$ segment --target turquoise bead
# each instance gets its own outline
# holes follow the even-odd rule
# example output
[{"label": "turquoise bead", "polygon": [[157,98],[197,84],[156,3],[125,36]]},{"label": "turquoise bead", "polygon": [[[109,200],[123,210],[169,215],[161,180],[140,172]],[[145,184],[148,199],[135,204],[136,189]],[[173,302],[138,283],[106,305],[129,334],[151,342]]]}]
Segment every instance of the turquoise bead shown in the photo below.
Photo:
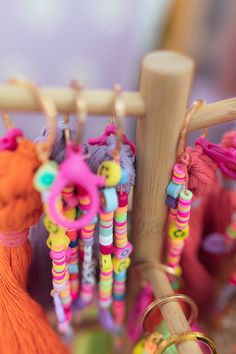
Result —
[{"label": "turquoise bead", "polygon": [[115,273],[115,279],[116,281],[120,281],[121,282],[126,280],[126,270],[118,273]]},{"label": "turquoise bead", "polygon": [[99,233],[103,236],[109,236],[113,235],[113,227],[109,228],[104,228],[100,225],[99,229]]},{"label": "turquoise bead", "polygon": [[175,199],[178,198],[179,195],[181,191],[182,187],[182,185],[181,184],[177,184],[172,181],[168,184],[166,191],[166,194],[170,196]]},{"label": "turquoise bead", "polygon": [[128,183],[129,182],[129,178],[128,173],[126,169],[122,168],[121,171],[121,178],[119,184],[123,185]]},{"label": "turquoise bead", "polygon": [[68,264],[68,269],[70,274],[77,274],[79,272],[78,265],[79,264]]},{"label": "turquoise bead", "polygon": [[117,193],[115,188],[105,188],[103,191],[103,197],[105,201],[105,205],[103,205],[103,208],[104,212],[108,213],[109,212],[114,211],[118,209],[118,198]]}]

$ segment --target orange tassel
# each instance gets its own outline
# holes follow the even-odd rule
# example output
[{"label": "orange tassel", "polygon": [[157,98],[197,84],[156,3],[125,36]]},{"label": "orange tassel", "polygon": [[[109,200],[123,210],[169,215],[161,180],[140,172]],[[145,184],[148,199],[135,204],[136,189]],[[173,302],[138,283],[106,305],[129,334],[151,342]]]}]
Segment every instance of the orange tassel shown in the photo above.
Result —
[{"label": "orange tassel", "polygon": [[[35,145],[25,140],[20,141],[16,151],[6,151],[0,152],[0,230],[5,232],[0,234],[0,354],[65,354],[69,353],[69,349],[61,342],[59,338],[49,325],[46,316],[41,308],[29,295],[26,291],[29,265],[31,261],[31,247],[28,239],[28,228],[33,224],[37,222],[42,212],[42,207],[40,197],[33,187],[32,179],[35,172],[40,165],[36,152]],[[24,230],[20,232],[14,232],[14,231]]]}]

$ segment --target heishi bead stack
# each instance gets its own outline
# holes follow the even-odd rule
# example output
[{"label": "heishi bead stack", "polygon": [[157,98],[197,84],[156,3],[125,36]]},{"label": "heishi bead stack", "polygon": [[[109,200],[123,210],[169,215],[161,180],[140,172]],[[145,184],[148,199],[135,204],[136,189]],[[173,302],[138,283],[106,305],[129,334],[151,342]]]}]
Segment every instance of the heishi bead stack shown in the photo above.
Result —
[{"label": "heishi bead stack", "polygon": [[181,230],[185,229],[188,225],[190,216],[191,204],[193,195],[191,191],[189,190],[182,190],[180,193],[178,200],[177,212],[176,221],[176,226]]},{"label": "heishi bead stack", "polygon": [[189,222],[191,206],[192,196],[193,198],[192,192],[183,188],[178,199],[178,204],[177,209],[176,220],[170,221],[169,228],[169,234],[168,232],[169,238],[168,245],[167,264],[173,268],[177,271],[179,271],[179,265],[181,257],[185,242],[184,240],[189,236]]},{"label": "heishi bead stack", "polygon": [[[78,241],[78,231],[75,229],[67,229],[65,234],[69,237],[70,241],[69,246],[71,250],[70,255],[68,261],[68,269],[70,278],[70,282],[71,294],[73,300],[78,299],[79,293],[79,264]],[[75,207],[73,206],[76,199],[75,200],[74,189],[73,187],[68,187],[62,191],[62,195],[64,203],[65,204],[63,208],[65,217],[70,218],[68,219],[75,220],[77,211]],[[78,199],[77,202],[78,204]]]},{"label": "heishi bead stack", "polygon": [[114,320],[118,326],[122,326],[124,322],[125,318],[125,304],[126,282],[126,277],[127,269],[130,263],[130,259],[129,257],[132,251],[132,245],[129,243],[127,235],[127,221],[128,199],[128,194],[120,191],[118,194],[118,208],[115,212],[114,231],[114,245],[115,243],[113,262],[114,274],[113,297],[113,306]]},{"label": "heishi bead stack", "polygon": [[186,182],[186,169],[184,165],[179,163],[174,164],[172,179],[169,183],[166,190],[167,197],[166,198],[166,204],[169,208],[174,209],[176,209],[177,205],[177,200],[179,196],[183,186]]},{"label": "heishi bead stack", "polygon": [[[84,305],[88,305],[92,302],[95,291],[95,286],[96,282],[95,275],[95,268],[96,264],[93,258],[94,233],[96,222],[96,220],[93,220],[92,223],[86,226],[81,229],[81,240],[83,244],[83,251],[82,274],[81,287],[80,294],[80,298],[83,304]],[[90,198],[86,195],[80,193],[79,200],[80,213],[86,213],[89,208],[91,203]]]},{"label": "heishi bead stack", "polygon": [[52,260],[53,289],[52,295],[55,291],[58,295],[64,311],[64,317],[60,318],[58,327],[61,332],[65,332],[71,320],[72,315],[71,310],[71,305],[72,301],[70,288],[68,266],[69,248],[68,248],[70,240],[61,228],[57,234],[50,233],[47,242],[47,244],[51,250],[50,252],[50,256]]},{"label": "heishi bead stack", "polygon": [[100,249],[99,247],[100,253],[100,270],[99,293],[99,305],[102,310],[108,309],[112,303],[112,296],[113,274],[113,267],[111,255],[113,251],[113,227],[114,211],[108,212],[101,212],[99,216],[99,239]]},{"label": "heishi bead stack", "polygon": [[[176,272],[176,274],[181,274],[180,261],[184,246],[185,242],[184,240],[189,236],[189,222],[192,198],[193,196],[191,191],[186,189],[186,177],[187,171],[185,165],[179,163],[175,163],[173,170],[172,181],[168,184],[166,192],[167,196],[166,201],[166,205],[170,208],[169,215],[168,247],[167,256],[167,265],[171,266]],[[175,279],[170,276],[171,281],[173,286],[175,286]]]}]

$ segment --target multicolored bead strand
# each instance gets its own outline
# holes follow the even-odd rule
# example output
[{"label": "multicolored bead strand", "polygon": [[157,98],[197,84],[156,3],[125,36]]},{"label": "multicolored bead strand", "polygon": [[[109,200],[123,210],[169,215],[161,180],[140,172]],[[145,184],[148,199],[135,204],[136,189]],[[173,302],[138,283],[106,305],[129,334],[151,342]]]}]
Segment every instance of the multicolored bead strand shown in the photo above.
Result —
[{"label": "multicolored bead strand", "polygon": [[128,199],[128,194],[119,190],[118,195],[118,201],[119,205],[117,210],[115,211],[114,234],[114,242],[115,246],[114,249],[113,266],[114,274],[113,297],[113,310],[115,323],[120,327],[123,325],[125,318],[125,304],[126,282],[126,277],[127,269],[130,264],[130,259],[129,257],[132,251],[132,245],[129,243],[127,235],[127,221]]},{"label": "multicolored bead strand", "polygon": [[69,279],[68,264],[68,259],[70,256],[70,248],[68,248],[70,241],[64,230],[58,227],[52,222],[48,216],[46,216],[44,222],[47,229],[54,229],[54,232],[50,232],[47,240],[47,244],[50,249],[50,256],[52,260],[53,289],[52,294],[54,298],[54,303],[57,308],[55,309],[57,314],[59,313],[59,302],[64,311],[63,315],[61,310],[60,313],[61,315],[58,319],[58,328],[61,333],[66,335],[70,335],[71,331],[70,324],[72,315],[71,310],[71,305],[72,301],[71,294]]},{"label": "multicolored bead strand", "polygon": [[[191,206],[192,198],[193,197],[192,192],[183,188],[180,193],[178,200],[178,204],[176,209],[170,209],[169,229],[168,234],[169,238],[168,243],[167,264],[176,270],[176,274],[181,275],[180,261],[183,250],[185,244],[185,240],[189,235],[189,222]],[[171,282],[174,287],[179,287],[174,278],[170,277]]]},{"label": "multicolored bead strand", "polygon": [[[69,237],[70,241],[69,247],[71,251],[70,256],[68,260],[68,269],[70,277],[70,281],[71,295],[73,300],[78,299],[79,293],[79,261],[78,238],[78,231],[75,229],[67,229],[65,234]],[[75,206],[78,205],[78,197],[75,195],[73,187],[68,187],[63,190],[62,194],[63,202],[63,212],[66,218],[73,220],[76,218],[77,210]]]},{"label": "multicolored bead strand", "polygon": [[177,206],[177,199],[179,196],[183,186],[186,182],[186,168],[183,164],[179,163],[174,164],[172,179],[169,183],[166,190],[167,197],[166,199],[166,203],[169,208],[175,209]]},{"label": "multicolored bead strand", "polygon": [[176,220],[176,226],[177,226],[179,230],[181,230],[185,229],[188,225],[190,217],[191,204],[193,196],[192,192],[189,190],[185,190],[187,191],[182,190],[179,197],[178,202]]},{"label": "multicolored bead strand", "polygon": [[100,269],[99,292],[99,306],[101,310],[105,310],[109,309],[109,308],[112,303],[112,297],[113,275],[113,267],[111,255],[113,251],[113,226],[114,212],[112,211],[107,213],[102,211],[99,216],[99,239],[100,249],[99,247],[100,253]]},{"label": "multicolored bead strand", "polygon": [[[94,233],[96,223],[96,219],[91,224],[86,226],[81,229],[81,247],[83,243],[83,254],[82,273],[81,288],[80,295],[80,299],[83,305],[87,305],[91,303],[94,295],[96,282],[95,275],[95,271],[96,263],[93,257]],[[88,196],[80,193],[79,200],[80,212],[85,213],[89,208],[90,204],[90,200]]]}]

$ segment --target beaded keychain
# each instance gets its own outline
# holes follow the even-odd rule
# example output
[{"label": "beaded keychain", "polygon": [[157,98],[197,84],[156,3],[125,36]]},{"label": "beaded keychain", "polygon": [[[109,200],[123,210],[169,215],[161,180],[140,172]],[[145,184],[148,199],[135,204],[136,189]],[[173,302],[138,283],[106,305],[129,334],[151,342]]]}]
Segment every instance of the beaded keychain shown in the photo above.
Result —
[{"label": "beaded keychain", "polygon": [[[120,333],[124,322],[125,312],[126,272],[130,262],[130,255],[132,251],[132,246],[129,242],[127,236],[127,221],[128,193],[130,188],[127,184],[133,185],[134,181],[134,177],[131,171],[128,172],[127,168],[132,169],[134,158],[135,146],[126,137],[122,132],[121,120],[125,114],[124,109],[124,104],[118,93],[115,102],[115,109],[118,125],[111,124],[106,127],[104,133],[101,137],[89,140],[89,145],[97,145],[96,151],[92,155],[90,161],[93,170],[98,173],[106,176],[105,188],[102,191],[102,209],[99,215],[99,234],[100,270],[99,293],[100,320],[103,326],[107,329]],[[119,154],[124,148],[127,145],[127,152],[132,156],[130,162],[127,155],[126,165]],[[109,309],[112,303],[114,319],[112,319]],[[111,148],[109,145],[112,139],[113,139]],[[104,145],[109,146],[105,149]],[[101,162],[102,158],[105,161]]]},{"label": "beaded keychain", "polygon": [[[189,223],[191,206],[192,202],[193,194],[188,188],[188,182],[189,178],[187,168],[189,157],[185,150],[187,132],[190,119],[194,113],[204,102],[201,100],[196,100],[186,114],[184,122],[184,127],[181,133],[178,148],[178,157],[179,161],[174,165],[172,178],[167,187],[166,192],[167,195],[165,203],[170,208],[168,232],[168,243],[166,263],[175,270],[177,274],[181,274],[180,261],[181,255],[185,244],[185,240],[189,235]],[[174,288],[178,288],[179,284],[170,276],[171,283]]]},{"label": "beaded keychain", "polygon": [[[78,247],[78,230],[87,225],[90,221],[97,214],[99,204],[98,187],[102,187],[104,182],[103,178],[92,174],[85,162],[82,153],[82,147],[79,145],[80,141],[81,129],[84,124],[87,112],[84,100],[76,92],[76,106],[77,104],[80,127],[75,143],[71,142],[67,144],[67,158],[61,164],[58,170],[57,165],[54,161],[47,162],[37,173],[35,177],[35,185],[40,192],[44,201],[44,205],[46,216],[44,222],[45,227],[50,233],[47,242],[48,247],[51,249],[50,256],[52,258],[53,292],[54,302],[58,320],[58,329],[63,334],[66,339],[71,337],[72,333],[71,322],[72,314],[71,309],[72,301],[76,300],[79,291]],[[89,196],[91,200],[91,205],[89,209],[77,219],[76,203],[79,202],[79,197],[81,190],[86,192]],[[62,214],[58,214],[58,209],[62,210]]]},{"label": "beaded keychain", "polygon": [[[56,122],[56,108],[52,102],[45,97],[38,86],[28,81],[15,79],[10,81],[9,83],[20,86],[29,91],[37,101],[41,110],[45,113],[50,130],[47,138],[44,143],[32,143],[22,138],[22,134],[19,130],[11,128],[6,137],[1,142],[1,160],[2,166],[7,173],[8,188],[4,189],[4,181],[2,178],[2,196],[5,189],[9,195],[9,199],[2,203],[1,214],[1,230],[6,231],[11,231],[3,228],[3,223],[7,221],[6,212],[3,218],[4,209],[12,210],[10,202],[14,202],[14,213],[11,217],[9,225],[15,232],[1,232],[1,237],[5,236],[7,241],[7,233],[10,237],[7,256],[0,255],[2,260],[5,258],[1,265],[2,272],[4,272],[4,266],[9,265],[5,276],[7,283],[4,279],[4,274],[1,274],[1,288],[7,296],[7,300],[1,295],[4,305],[2,308],[1,319],[3,322],[0,341],[1,353],[14,353],[18,352],[31,353],[35,350],[44,353],[68,353],[67,348],[62,344],[57,336],[51,328],[44,313],[41,308],[29,295],[26,290],[27,286],[27,279],[28,271],[31,259],[31,249],[28,238],[29,227],[36,223],[39,219],[42,212],[42,206],[40,195],[33,187],[33,177],[39,166],[47,160],[52,148],[54,142]],[[15,175],[16,180],[14,184],[13,194],[11,198],[12,189],[11,184]],[[9,118],[5,112],[4,117],[4,121],[9,123]],[[5,247],[1,244],[1,254]],[[12,283],[8,294],[8,284]],[[8,163],[11,168],[8,171]],[[7,319],[4,315],[6,311]]]}]

